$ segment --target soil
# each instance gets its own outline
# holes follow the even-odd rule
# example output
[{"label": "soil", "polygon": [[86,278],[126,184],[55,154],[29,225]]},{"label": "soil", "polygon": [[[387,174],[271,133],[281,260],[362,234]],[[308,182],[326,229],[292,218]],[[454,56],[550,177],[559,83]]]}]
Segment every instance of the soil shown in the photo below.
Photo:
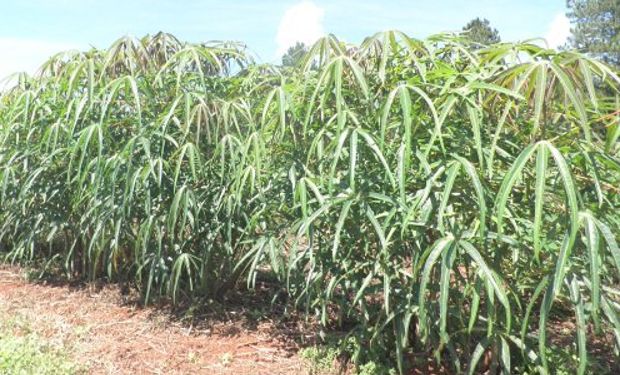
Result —
[{"label": "soil", "polygon": [[[317,343],[316,326],[297,316],[287,314],[281,306],[270,304],[267,291],[261,294],[260,287],[254,295],[240,294],[231,296],[230,301],[195,305],[208,306],[195,311],[190,303],[173,310],[170,303],[164,301],[152,307],[142,307],[137,295],[128,295],[124,287],[106,283],[74,284],[50,279],[40,282],[29,282],[20,268],[0,266],[0,319],[13,316],[23,317],[37,334],[52,342],[60,342],[70,349],[69,355],[89,374],[308,374],[312,372],[298,355],[300,347]],[[590,334],[588,348],[596,364],[595,371],[601,374],[620,374],[620,362],[613,350],[613,336]],[[574,344],[575,324],[570,316],[566,320],[551,321],[548,333],[549,342],[558,347],[569,347]],[[449,374],[444,368],[436,368],[429,356],[429,364],[411,372],[415,374]],[[346,370],[341,372],[347,374],[353,373]]]},{"label": "soil", "polygon": [[70,356],[91,374],[297,374],[306,372],[297,354],[296,333],[264,316],[249,320],[244,312],[228,311],[226,318],[213,321],[202,319],[203,323],[198,325],[193,324],[194,319],[175,315],[174,311],[159,307],[145,309],[136,303],[127,300],[117,285],[70,285],[66,283],[32,283],[25,280],[23,272],[14,268],[0,268],[0,316],[19,316],[28,320],[30,326],[41,336],[53,341],[67,343],[71,350]]}]

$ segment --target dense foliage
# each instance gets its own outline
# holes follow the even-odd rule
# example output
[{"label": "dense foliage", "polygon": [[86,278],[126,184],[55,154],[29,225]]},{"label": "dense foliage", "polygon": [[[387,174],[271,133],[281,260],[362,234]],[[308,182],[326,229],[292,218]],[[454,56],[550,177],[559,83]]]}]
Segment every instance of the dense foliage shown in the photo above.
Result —
[{"label": "dense foliage", "polygon": [[491,44],[499,43],[501,40],[498,30],[490,26],[490,22],[486,19],[475,18],[469,22],[463,27],[463,31],[465,31],[467,36],[470,40],[483,46],[487,46]]},{"label": "dense foliage", "polygon": [[300,64],[304,57],[306,52],[307,52],[307,48],[305,44],[301,42],[297,42],[294,46],[289,47],[286,53],[282,57],[282,66],[287,67],[292,67]]},{"label": "dense foliage", "polygon": [[357,364],[382,355],[404,371],[418,353],[432,353],[455,371],[547,371],[556,365],[548,359],[546,329],[554,318],[576,321],[575,350],[584,373],[590,336],[612,334],[620,341],[620,251],[617,244],[620,227],[620,154],[617,94],[620,78],[605,64],[572,52],[556,52],[531,44],[498,44],[482,49],[450,34],[415,40],[397,31],[375,34],[358,46],[346,45],[330,35],[316,42],[297,67],[282,69],[253,63],[238,44],[229,43],[185,44],[166,34],[117,41],[109,49],[62,53],[51,58],[36,77],[20,75],[17,83],[0,97],[0,249],[10,261],[33,259],[60,260],[69,274],[91,278],[130,279],[141,289],[147,302],[157,296],[220,296],[235,286],[253,286],[258,274],[271,273],[299,308],[319,318],[323,325],[347,330]]},{"label": "dense foliage", "polygon": [[582,52],[591,54],[598,57],[617,68],[620,67],[620,1],[616,0],[567,0],[568,14],[572,24],[572,35],[570,43],[572,46]]}]

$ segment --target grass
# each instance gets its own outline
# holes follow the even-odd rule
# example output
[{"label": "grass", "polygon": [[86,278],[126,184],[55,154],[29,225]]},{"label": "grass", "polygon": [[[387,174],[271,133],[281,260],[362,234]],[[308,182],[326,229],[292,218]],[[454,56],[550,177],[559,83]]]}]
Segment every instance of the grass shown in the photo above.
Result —
[{"label": "grass", "polygon": [[338,364],[337,357],[338,359],[339,351],[337,348],[324,346],[311,346],[300,350],[299,356],[305,363],[305,367],[309,374],[310,375],[326,375],[339,373],[336,368]]},{"label": "grass", "polygon": [[20,316],[1,316],[0,325],[0,374],[15,375],[51,375],[55,374],[62,375],[83,373],[79,365],[74,362],[69,353],[69,349],[61,343],[52,342],[32,331],[28,322]]},{"label": "grass", "polygon": [[305,347],[299,351],[299,356],[303,362],[305,371],[310,375],[334,375],[342,373],[360,375],[396,375],[398,371],[394,368],[390,368],[379,362],[371,361],[360,365],[354,368],[346,369],[346,363],[343,363],[342,359],[347,356],[352,356],[351,347],[343,349],[337,345],[324,343],[324,344]]}]

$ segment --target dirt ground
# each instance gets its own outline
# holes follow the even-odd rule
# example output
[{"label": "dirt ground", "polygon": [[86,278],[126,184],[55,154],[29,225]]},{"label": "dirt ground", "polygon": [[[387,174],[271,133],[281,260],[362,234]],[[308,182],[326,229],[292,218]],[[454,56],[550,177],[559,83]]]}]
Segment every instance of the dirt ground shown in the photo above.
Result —
[{"label": "dirt ground", "polygon": [[[138,303],[136,298],[124,294],[119,286],[104,283],[72,285],[62,282],[28,282],[23,270],[0,265],[0,320],[18,316],[26,320],[37,335],[68,349],[68,355],[88,374],[263,374],[309,374],[311,370],[298,355],[300,342],[312,343],[317,338],[312,335],[312,326],[295,316],[288,320],[274,317],[285,315],[278,311],[269,316],[261,308],[273,309],[259,294],[246,301],[247,296],[233,296],[237,303],[219,306],[209,311],[194,311],[186,306],[174,312],[168,303],[145,308]],[[612,336],[589,340],[590,357],[597,360],[596,372],[602,374],[620,374],[620,362],[613,352]],[[569,320],[552,322],[548,334],[550,342],[559,347],[574,346],[575,323]],[[431,360],[428,365],[413,371],[412,374],[442,374],[447,372],[434,368]]]},{"label": "dirt ground", "polygon": [[13,268],[0,268],[0,317],[18,315],[28,320],[41,337],[70,344],[72,358],[92,374],[295,374],[306,372],[297,355],[298,349],[293,340],[266,318],[258,318],[249,325],[243,317],[236,317],[234,311],[229,313],[226,319],[198,326],[177,317],[161,308],[141,308],[137,303],[128,303],[117,286],[73,286],[65,284],[44,284],[27,282],[22,272]]}]

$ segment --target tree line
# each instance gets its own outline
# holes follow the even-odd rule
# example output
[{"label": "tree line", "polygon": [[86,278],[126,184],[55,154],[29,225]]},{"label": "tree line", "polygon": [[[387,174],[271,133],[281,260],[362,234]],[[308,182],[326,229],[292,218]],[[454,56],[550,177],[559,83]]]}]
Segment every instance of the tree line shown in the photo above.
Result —
[{"label": "tree line", "polygon": [[[586,53],[598,58],[615,67],[620,67],[620,0],[567,0],[567,16],[571,22],[571,36],[565,45],[559,48],[566,49],[575,49],[581,52]],[[492,27],[488,19],[477,17],[466,24],[463,28],[463,36],[482,46],[485,46],[501,42],[501,38],[498,30]],[[303,43],[299,42],[290,47],[282,59],[282,66],[294,66],[302,59],[307,48]]]}]

